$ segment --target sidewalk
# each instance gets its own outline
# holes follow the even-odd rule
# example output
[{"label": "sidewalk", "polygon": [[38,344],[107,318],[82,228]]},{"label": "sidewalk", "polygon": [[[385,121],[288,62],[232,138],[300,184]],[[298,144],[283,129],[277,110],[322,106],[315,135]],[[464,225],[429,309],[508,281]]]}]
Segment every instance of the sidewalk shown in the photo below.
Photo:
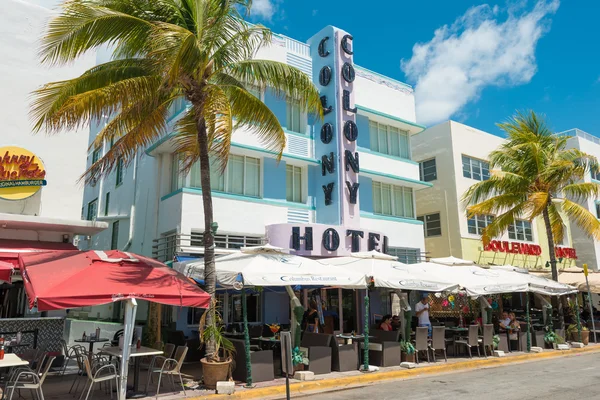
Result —
[{"label": "sidewalk", "polygon": [[[552,358],[576,356],[579,354],[600,352],[600,344],[591,344],[583,349],[572,349],[565,351],[547,349],[540,353],[527,353],[519,352],[507,353],[505,357],[475,358],[471,359],[459,358],[448,359],[447,363],[443,360],[435,363],[422,362],[413,369],[408,369],[397,367],[381,368],[378,372],[366,373],[355,371],[341,373],[335,372],[323,375],[316,375],[314,381],[299,381],[294,379],[290,379],[290,391],[292,396],[305,395],[317,392],[337,391],[349,388],[365,386],[379,382],[403,379],[410,379],[430,374],[441,374],[483,368],[491,368],[508,364],[530,362]],[[196,393],[195,400],[206,399],[249,399],[280,398],[285,397],[285,378],[279,378],[274,381],[261,383],[250,389],[245,388],[243,384],[237,385],[235,395],[207,395]]]}]

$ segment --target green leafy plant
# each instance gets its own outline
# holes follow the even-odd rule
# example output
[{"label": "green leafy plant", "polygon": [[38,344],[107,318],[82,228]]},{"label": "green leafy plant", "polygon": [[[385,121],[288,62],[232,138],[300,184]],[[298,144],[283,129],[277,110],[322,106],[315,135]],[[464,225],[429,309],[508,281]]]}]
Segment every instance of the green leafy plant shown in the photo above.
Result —
[{"label": "green leafy plant", "polygon": [[499,335],[494,335],[493,338],[493,348],[496,349],[498,348],[500,342],[500,338]]},{"label": "green leafy plant", "polygon": [[[578,333],[578,329],[577,324],[570,324],[567,328],[567,333]],[[581,330],[583,331],[587,331],[588,329],[587,327],[582,324],[581,326]]]},{"label": "green leafy plant", "polygon": [[294,347],[292,354],[292,359],[294,367],[295,366],[301,364],[308,365],[308,359],[303,351],[300,350],[299,347]]},{"label": "green leafy plant", "polygon": [[[202,316],[199,322],[200,340],[202,345],[213,340],[215,352],[209,356],[207,353],[207,358],[217,361],[224,361],[231,360],[235,352],[235,348],[230,340],[223,335],[224,324],[222,322],[221,314],[214,310],[214,324],[207,324],[206,320],[208,313],[208,309]],[[213,298],[211,307],[215,310],[217,301]]]},{"label": "green leafy plant", "polygon": [[404,341],[400,341],[401,351],[404,353],[408,355],[416,354],[414,353],[416,352],[415,348],[411,342],[402,340]]}]

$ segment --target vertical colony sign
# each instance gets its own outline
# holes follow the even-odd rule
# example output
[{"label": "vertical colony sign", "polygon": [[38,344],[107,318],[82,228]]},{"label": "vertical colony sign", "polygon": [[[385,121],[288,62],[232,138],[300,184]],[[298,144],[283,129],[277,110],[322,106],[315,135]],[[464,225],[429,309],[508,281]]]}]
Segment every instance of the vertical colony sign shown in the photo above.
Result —
[{"label": "vertical colony sign", "polygon": [[23,200],[33,195],[39,191],[41,187],[46,185],[46,172],[43,163],[36,155],[25,149],[17,147],[0,147],[0,199],[13,200]]},{"label": "vertical colony sign", "polygon": [[[324,116],[324,123],[315,125],[315,150],[321,165],[314,183],[317,187],[315,199],[316,220],[317,224],[275,224],[267,227],[267,233],[270,243],[294,249],[297,254],[318,256],[337,255],[345,255],[353,252],[370,250],[385,251],[387,238],[378,232],[367,232],[360,229],[359,189],[360,158],[357,150],[358,128],[356,122],[356,109],[354,101],[354,89],[355,71],[353,61],[353,36],[329,25],[309,40],[313,65],[313,79],[319,87]],[[321,245],[316,245],[317,239]]]}]

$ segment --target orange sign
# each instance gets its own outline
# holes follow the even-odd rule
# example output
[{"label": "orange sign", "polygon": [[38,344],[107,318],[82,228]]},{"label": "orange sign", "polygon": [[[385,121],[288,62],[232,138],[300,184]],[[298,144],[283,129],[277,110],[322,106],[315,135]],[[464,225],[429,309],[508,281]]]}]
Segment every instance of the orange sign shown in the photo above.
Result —
[{"label": "orange sign", "polygon": [[23,200],[35,194],[41,187],[46,185],[46,173],[43,162],[34,154],[25,149],[17,147],[2,147],[0,150],[0,198],[10,200]]}]

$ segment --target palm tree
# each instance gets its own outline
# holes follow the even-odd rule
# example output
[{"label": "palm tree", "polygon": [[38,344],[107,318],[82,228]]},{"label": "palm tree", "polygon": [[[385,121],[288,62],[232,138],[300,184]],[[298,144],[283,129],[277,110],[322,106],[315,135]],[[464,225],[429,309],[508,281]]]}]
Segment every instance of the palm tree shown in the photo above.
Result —
[{"label": "palm tree", "polygon": [[[600,194],[600,184],[584,182],[585,174],[598,169],[598,162],[595,158],[576,149],[567,149],[568,136],[559,136],[552,133],[541,116],[531,112],[526,114],[519,113],[507,122],[498,125],[507,135],[507,141],[498,149],[492,152],[489,157],[491,173],[490,179],[473,185],[463,196],[469,217],[481,214],[491,214],[496,216],[483,232],[482,239],[486,246],[492,238],[502,235],[516,219],[532,220],[539,216],[543,218],[548,242],[549,254],[553,280],[558,281],[558,274],[555,249],[555,243],[562,241],[564,233],[564,217],[573,221],[590,236],[600,239],[600,220],[579,203],[591,198],[597,198]],[[562,315],[561,305],[559,301],[558,312]]]},{"label": "palm tree", "polygon": [[[201,184],[205,221],[204,239],[205,279],[207,292],[214,297],[216,281],[214,259],[213,214],[211,193],[209,155],[213,155],[223,169],[227,162],[233,131],[239,127],[248,127],[257,134],[265,147],[281,156],[286,140],[280,123],[272,111],[247,89],[254,87],[268,88],[281,97],[293,98],[308,112],[323,117],[318,91],[308,76],[295,68],[279,62],[253,59],[258,49],[271,43],[272,34],[266,27],[246,23],[242,17],[251,8],[251,0],[65,0],[57,16],[51,19],[41,43],[40,58],[44,64],[52,66],[70,63],[88,51],[107,46],[112,52],[111,61],[98,65],[73,79],[46,84],[35,92],[31,112],[35,130],[52,133],[86,127],[107,115],[112,118],[99,133],[91,147],[96,148],[106,141],[114,143],[113,147],[86,171],[83,178],[87,181],[107,175],[118,165],[128,165],[138,153],[169,132],[170,105],[184,98],[190,104],[173,128],[176,151],[182,158],[182,170],[187,171],[199,159],[201,170]],[[209,307],[206,323],[209,327],[214,321],[214,307]],[[215,347],[214,339],[207,342],[207,353],[211,359]]]}]

